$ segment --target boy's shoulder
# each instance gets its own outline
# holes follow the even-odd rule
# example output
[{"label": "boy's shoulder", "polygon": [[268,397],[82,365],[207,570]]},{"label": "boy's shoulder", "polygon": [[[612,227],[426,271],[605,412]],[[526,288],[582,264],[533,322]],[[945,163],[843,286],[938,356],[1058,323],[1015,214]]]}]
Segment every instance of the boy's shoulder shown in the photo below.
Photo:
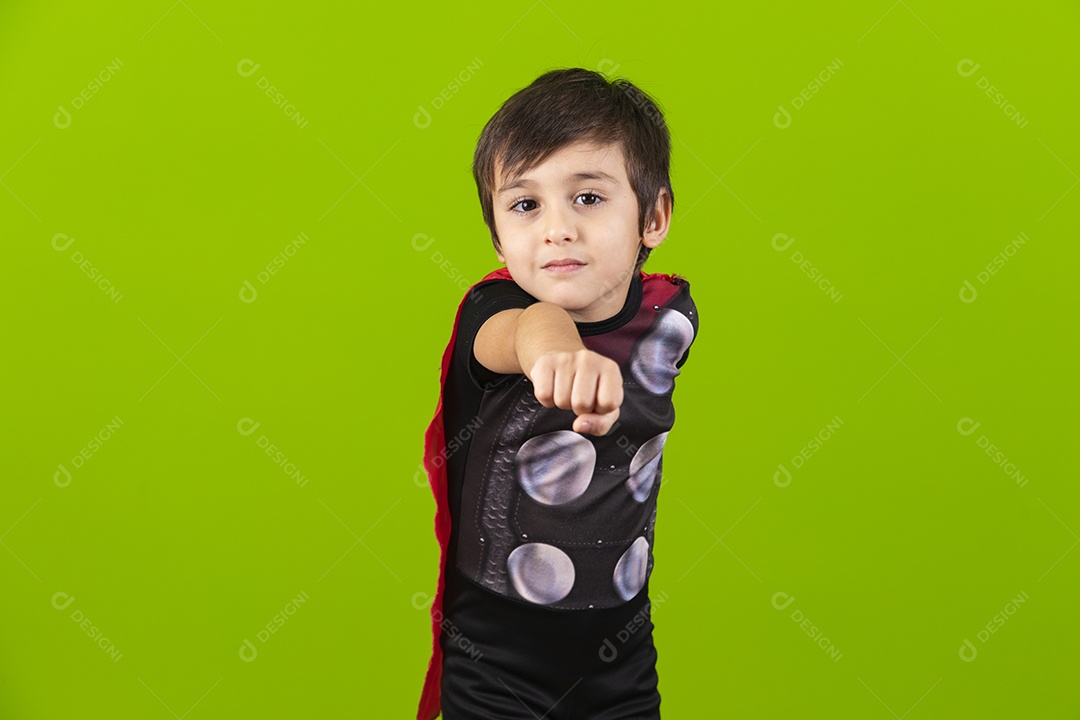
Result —
[{"label": "boy's shoulder", "polygon": [[486,274],[482,279],[475,284],[477,284],[491,280],[514,280],[507,267],[500,267]]},{"label": "boy's shoulder", "polygon": [[650,273],[646,273],[643,271],[639,271],[643,282],[650,281],[665,281],[674,285],[689,285],[689,280],[685,277],[676,273],[664,273],[660,272]]}]

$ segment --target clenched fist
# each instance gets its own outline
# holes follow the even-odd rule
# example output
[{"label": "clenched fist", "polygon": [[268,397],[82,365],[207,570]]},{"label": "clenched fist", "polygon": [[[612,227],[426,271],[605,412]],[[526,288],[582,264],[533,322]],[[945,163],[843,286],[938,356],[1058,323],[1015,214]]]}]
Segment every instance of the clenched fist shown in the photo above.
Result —
[{"label": "clenched fist", "polygon": [[620,368],[615,361],[594,351],[583,348],[570,351],[553,351],[542,354],[525,374],[533,384],[536,398],[544,407],[555,407],[572,410],[577,416],[572,427],[573,431],[601,436],[606,434],[618,418],[623,398],[623,380]]}]

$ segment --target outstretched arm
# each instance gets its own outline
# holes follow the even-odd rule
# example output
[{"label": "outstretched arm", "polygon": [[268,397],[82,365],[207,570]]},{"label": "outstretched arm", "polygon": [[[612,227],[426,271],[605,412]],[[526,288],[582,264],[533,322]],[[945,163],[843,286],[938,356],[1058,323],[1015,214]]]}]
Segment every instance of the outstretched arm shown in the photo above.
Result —
[{"label": "outstretched arm", "polygon": [[573,410],[578,416],[573,423],[574,431],[605,435],[617,419],[623,399],[622,376],[617,363],[603,355],[587,349],[581,340],[573,320],[565,310],[554,303],[537,302],[524,309],[516,308],[501,311],[485,321],[476,335],[473,351],[477,361],[491,371],[506,374],[525,374],[533,384],[537,400],[546,407],[556,407]]}]

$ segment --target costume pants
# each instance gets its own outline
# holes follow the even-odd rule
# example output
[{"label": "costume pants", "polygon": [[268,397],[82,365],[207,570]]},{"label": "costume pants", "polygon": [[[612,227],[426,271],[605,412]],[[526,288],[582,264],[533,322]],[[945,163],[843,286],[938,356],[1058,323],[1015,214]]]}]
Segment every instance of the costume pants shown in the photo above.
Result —
[{"label": "costume pants", "polygon": [[[660,718],[656,658],[646,585],[636,598],[621,606],[590,611],[556,610],[508,599],[472,584],[454,568],[448,577],[441,642],[443,654],[441,701],[443,720],[538,720],[655,720]],[[470,583],[467,593],[457,593],[459,583]]]}]

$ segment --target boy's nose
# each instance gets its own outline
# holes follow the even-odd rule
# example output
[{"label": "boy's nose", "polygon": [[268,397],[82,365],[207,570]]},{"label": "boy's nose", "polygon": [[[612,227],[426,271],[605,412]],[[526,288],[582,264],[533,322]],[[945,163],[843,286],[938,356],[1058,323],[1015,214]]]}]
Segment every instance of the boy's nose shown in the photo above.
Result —
[{"label": "boy's nose", "polygon": [[575,241],[577,237],[576,226],[571,212],[561,208],[553,209],[549,208],[546,214],[546,220],[545,241],[560,243],[567,241]]}]

